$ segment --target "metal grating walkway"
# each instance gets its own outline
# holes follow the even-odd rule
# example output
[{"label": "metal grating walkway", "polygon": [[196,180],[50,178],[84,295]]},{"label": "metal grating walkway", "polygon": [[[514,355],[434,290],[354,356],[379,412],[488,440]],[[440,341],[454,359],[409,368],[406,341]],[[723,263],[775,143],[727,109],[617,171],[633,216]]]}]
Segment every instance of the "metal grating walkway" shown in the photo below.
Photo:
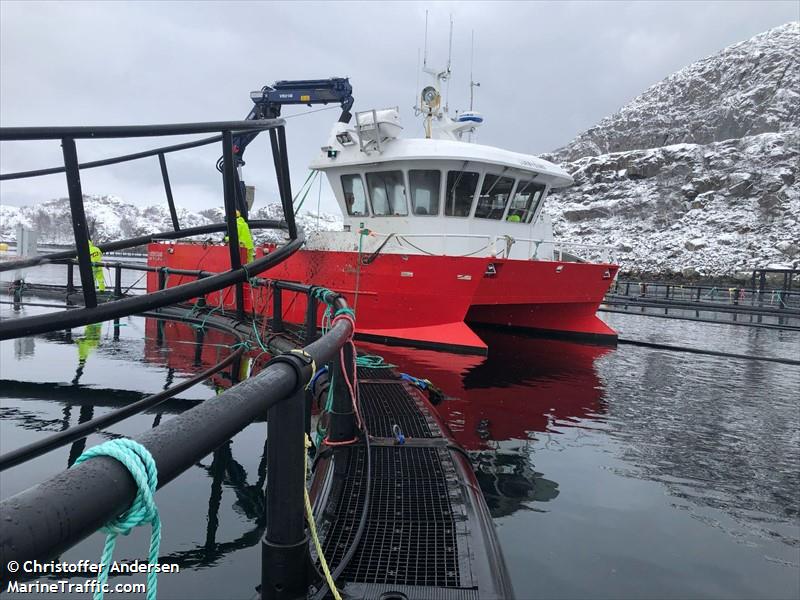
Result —
[{"label": "metal grating walkway", "polygon": [[[499,600],[513,596],[493,531],[493,525],[468,461],[449,447],[455,442],[445,434],[432,408],[418,389],[399,379],[393,370],[359,369],[359,393],[362,415],[370,434],[370,463],[368,471],[367,448],[363,441],[353,445],[332,447],[322,469],[318,528],[321,533],[323,552],[334,571],[353,547],[363,514],[369,473],[370,498],[361,538],[338,579],[345,598],[377,600],[407,598],[438,600]],[[404,444],[396,443],[391,430],[396,423],[407,438]]]},{"label": "metal grating walkway", "polygon": [[[400,451],[392,447],[373,447],[372,486],[366,529],[356,552],[342,575],[345,581],[441,587],[459,587],[461,582],[456,534],[456,518],[451,506],[447,483],[442,468],[440,452],[437,448],[407,448]],[[349,546],[361,516],[366,464],[364,447],[349,449],[347,470],[336,513],[338,517],[326,539],[324,551],[332,564],[338,564]]]},{"label": "metal grating walkway", "polygon": [[404,382],[363,382],[359,384],[363,416],[370,434],[376,437],[394,438],[393,425],[398,425],[402,433],[408,438],[426,438],[437,437],[441,435],[434,422],[426,417],[415,400],[409,393]]}]

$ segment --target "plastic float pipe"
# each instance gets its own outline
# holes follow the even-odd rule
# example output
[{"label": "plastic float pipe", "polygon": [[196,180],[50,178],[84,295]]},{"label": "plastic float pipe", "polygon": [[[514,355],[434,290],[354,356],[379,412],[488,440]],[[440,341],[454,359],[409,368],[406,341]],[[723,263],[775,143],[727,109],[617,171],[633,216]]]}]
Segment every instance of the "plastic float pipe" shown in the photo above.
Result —
[{"label": "plastic float pipe", "polygon": [[[0,456],[0,471],[2,471],[42,455],[50,451],[86,437],[91,434],[111,426],[129,417],[159,405],[181,392],[210,377],[225,368],[244,354],[244,348],[240,347],[216,364],[192,377],[156,394],[139,399],[125,406],[41,439]],[[200,323],[212,327],[214,323],[202,321],[199,318],[173,317],[168,318]],[[221,329],[232,333],[242,340],[243,336],[234,329],[226,327]],[[160,318],[157,314],[145,315]]]},{"label": "plastic float pipe", "polygon": [[[100,457],[81,464],[0,503],[0,582],[19,577],[7,570],[8,561],[42,560],[57,556],[99,529],[103,524],[126,509],[134,499],[137,488],[126,468],[112,458]],[[163,423],[156,428],[131,438],[146,447],[156,461],[160,487],[172,480],[265,413],[270,407],[288,399],[310,379],[311,367],[303,367],[303,378],[299,381],[295,367],[285,363],[277,363],[269,366],[258,374],[194,408]],[[352,334],[352,326],[349,320],[338,320],[327,334],[306,347],[305,351],[320,365],[334,359],[340,348]],[[348,306],[339,296],[334,303],[338,309]],[[294,443],[301,449],[299,437]]]},{"label": "plastic float pipe", "polygon": [[[178,231],[167,231],[98,245],[99,249],[104,252],[122,250],[151,243],[156,240],[170,240],[199,235],[226,231],[227,226],[224,222],[190,228],[185,228]],[[76,249],[69,250],[42,255],[28,259],[22,259],[0,263],[0,272],[31,267],[55,262],[76,257]],[[284,229],[284,221],[270,220],[256,220],[249,223],[251,229]]]},{"label": "plastic float pipe", "polygon": [[[193,282],[147,294],[106,303],[93,308],[76,309],[56,315],[46,314],[0,322],[0,340],[33,335],[49,331],[68,328],[105,321],[146,311],[181,302],[246,281],[250,277],[260,273],[283,261],[301,248],[304,243],[304,237],[301,230],[298,234],[298,238],[291,241],[267,255],[253,261],[247,267],[199,279]],[[180,230],[180,234],[187,235],[188,230]]]}]

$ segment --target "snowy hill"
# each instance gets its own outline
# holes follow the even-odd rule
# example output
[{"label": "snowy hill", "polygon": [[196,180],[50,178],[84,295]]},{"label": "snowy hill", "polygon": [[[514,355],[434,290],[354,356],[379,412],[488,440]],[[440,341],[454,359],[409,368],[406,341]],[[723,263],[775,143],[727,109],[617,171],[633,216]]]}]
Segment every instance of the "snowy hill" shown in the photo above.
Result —
[{"label": "snowy hill", "polygon": [[577,137],[571,144],[543,157],[558,162],[574,176],[576,185],[551,193],[547,210],[552,216],[559,239],[592,244],[611,244],[620,248],[619,260],[624,270],[657,273],[682,272],[712,276],[728,276],[744,270],[771,265],[800,266],[800,55],[800,23],[790,23],[728,48],[682,70],[646,91],[623,109]]},{"label": "snowy hill", "polygon": [[[88,227],[95,242],[99,243],[172,230],[172,222],[166,204],[141,208],[126,202],[116,196],[96,196],[84,195],[84,202]],[[0,206],[0,240],[11,241],[15,239],[17,223],[38,230],[40,243],[70,245],[74,243],[68,198],[61,198],[30,206],[19,207],[11,206]],[[182,228],[195,227],[225,220],[222,209],[213,209],[197,213],[178,207],[178,218]],[[319,215],[303,212],[297,218],[297,223],[307,231],[336,229],[341,227],[341,218],[336,215],[323,214]],[[281,205],[270,204],[256,209],[250,217],[254,219],[282,219],[283,215]],[[274,241],[280,236],[276,231],[256,231],[252,232],[257,242]]]},{"label": "snowy hill", "polygon": [[619,111],[580,135],[566,146],[548,155],[554,162],[571,161],[584,157],[628,150],[652,148],[681,143],[707,143],[771,132],[786,132],[800,127],[800,67],[798,62],[800,43],[800,23],[794,22],[773,29],[727,48],[717,54],[699,61],[675,73],[650,88]]}]

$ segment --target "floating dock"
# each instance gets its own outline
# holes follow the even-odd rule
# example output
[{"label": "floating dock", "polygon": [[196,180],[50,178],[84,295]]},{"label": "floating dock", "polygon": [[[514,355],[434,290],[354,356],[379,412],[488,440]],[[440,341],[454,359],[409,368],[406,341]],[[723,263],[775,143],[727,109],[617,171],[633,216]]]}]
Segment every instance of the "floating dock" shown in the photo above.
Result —
[{"label": "floating dock", "polygon": [[[340,577],[346,597],[391,600],[426,598],[446,600],[509,598],[514,596],[489,513],[466,453],[455,444],[424,393],[389,368],[358,368],[359,390],[363,421],[370,434],[369,448],[363,443],[322,449],[312,485],[318,526],[323,533],[323,551],[333,569],[340,564],[359,527],[366,498],[369,503],[362,537]],[[403,434],[403,444],[398,442],[398,433]]]}]

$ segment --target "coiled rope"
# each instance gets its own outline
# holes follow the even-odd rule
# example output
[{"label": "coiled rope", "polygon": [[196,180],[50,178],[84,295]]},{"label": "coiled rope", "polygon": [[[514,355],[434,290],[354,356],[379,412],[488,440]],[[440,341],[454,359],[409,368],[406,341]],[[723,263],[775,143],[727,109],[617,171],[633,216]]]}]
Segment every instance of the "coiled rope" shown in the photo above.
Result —
[{"label": "coiled rope", "polygon": [[[156,464],[148,450],[140,444],[130,439],[122,438],[109,441],[85,451],[76,461],[74,466],[93,458],[101,456],[108,456],[123,464],[131,474],[138,488],[137,495],[127,511],[107,523],[100,529],[107,534],[101,558],[102,567],[97,579],[99,585],[94,594],[94,600],[102,600],[117,539],[120,534],[128,535],[135,527],[149,523],[151,527],[151,536],[149,549],[148,562],[151,567],[158,566],[159,549],[161,538],[161,524],[158,510],[153,497],[157,487],[158,479]],[[147,575],[147,600],[157,600],[157,569],[150,568]]]}]

